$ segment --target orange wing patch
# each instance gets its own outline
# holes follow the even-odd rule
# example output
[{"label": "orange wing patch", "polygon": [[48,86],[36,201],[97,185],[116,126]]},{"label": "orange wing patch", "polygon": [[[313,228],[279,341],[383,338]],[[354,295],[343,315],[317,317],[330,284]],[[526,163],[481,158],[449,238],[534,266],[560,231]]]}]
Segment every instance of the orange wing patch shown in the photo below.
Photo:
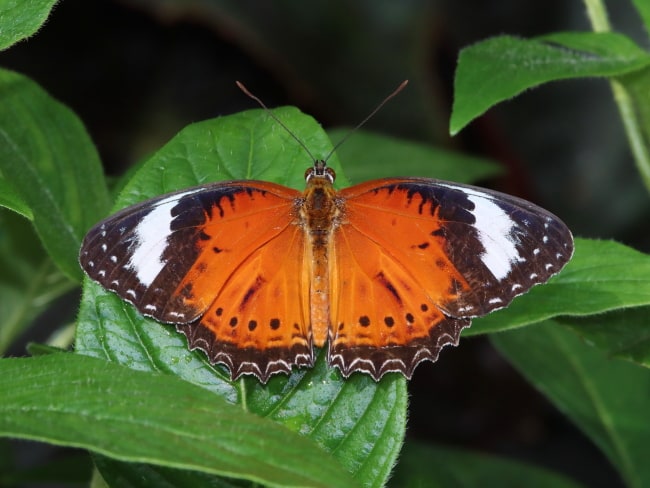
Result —
[{"label": "orange wing patch", "polygon": [[303,273],[304,236],[300,227],[285,224],[285,229],[267,242],[262,242],[226,276],[218,278],[216,299],[197,323],[176,326],[188,337],[191,346],[205,351],[213,363],[222,363],[227,365],[234,379],[243,374],[254,374],[265,382],[271,374],[278,372],[290,372],[292,365],[312,366],[313,362],[311,331],[309,327],[308,304],[309,280]]},{"label": "orange wing patch", "polygon": [[377,378],[389,371],[399,371],[410,377],[416,365],[424,359],[436,360],[440,350],[445,344],[457,344],[461,330],[469,325],[469,319],[447,317],[439,307],[441,303],[455,299],[460,291],[468,288],[467,283],[446,256],[436,237],[436,230],[442,225],[436,213],[424,216],[418,211],[424,203],[421,197],[406,198],[405,190],[372,186],[366,193],[361,185],[339,193],[346,198],[345,216],[335,235],[335,255],[330,266],[334,300],[332,304],[332,328],[330,340],[330,361],[338,365],[345,376],[356,370],[362,370]]},{"label": "orange wing patch", "polygon": [[[226,284],[246,260],[250,256],[271,241],[278,238],[287,228],[292,227],[294,201],[300,194],[278,185],[266,184],[251,185],[247,183],[246,187],[215,201],[207,200],[207,206],[193,222],[187,219],[187,226],[196,229],[186,244],[194,247],[193,262],[185,272],[180,275],[181,279],[175,287],[165,310],[170,315],[178,306],[191,307],[201,314],[214,302],[216,295]],[[183,236],[184,227],[175,228],[176,235]]]}]

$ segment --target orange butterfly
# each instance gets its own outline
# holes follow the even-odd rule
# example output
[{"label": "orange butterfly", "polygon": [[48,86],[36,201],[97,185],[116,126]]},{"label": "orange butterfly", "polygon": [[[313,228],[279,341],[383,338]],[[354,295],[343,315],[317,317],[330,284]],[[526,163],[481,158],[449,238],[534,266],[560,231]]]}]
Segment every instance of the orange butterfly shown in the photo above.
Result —
[{"label": "orange butterfly", "polygon": [[251,373],[265,383],[273,373],[290,372],[293,366],[313,366],[315,347],[327,346],[327,364],[338,367],[345,377],[358,370],[378,379],[388,372],[400,372],[409,378],[421,360],[435,361],[443,345],[457,344],[462,329],[469,326],[472,319],[508,305],[516,297],[560,271],[573,255],[573,236],[556,216],[522,199],[475,187],[424,178],[390,178],[366,182],[337,192],[333,187],[334,173],[321,159],[306,171],[307,188],[302,192],[269,182],[243,180],[213,183],[158,197],[127,208],[97,224],[84,238],[79,263],[91,278],[132,304],[143,314],[173,325],[187,337],[191,349],[202,349],[213,363],[226,364],[233,379]]}]

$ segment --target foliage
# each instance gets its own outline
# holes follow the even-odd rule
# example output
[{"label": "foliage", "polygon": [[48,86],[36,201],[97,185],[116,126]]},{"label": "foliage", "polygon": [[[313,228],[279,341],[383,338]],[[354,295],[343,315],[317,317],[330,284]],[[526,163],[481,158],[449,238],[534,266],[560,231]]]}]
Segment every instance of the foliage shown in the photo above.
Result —
[{"label": "foliage", "polygon": [[[37,357],[0,360],[0,435],[88,449],[106,484],[120,486],[245,486],[254,483],[271,486],[385,486],[402,447],[407,414],[406,380],[391,374],[378,383],[361,374],[344,380],[319,357],[315,368],[273,378],[265,387],[249,377],[232,383],[221,368],[212,368],[201,354],[189,352],[181,335],[136,313],[132,307],[82,276],[75,257],[84,232],[109,211],[109,190],[95,149],[80,119],[26,76],[0,69],[0,205],[9,210],[0,211],[0,353],[4,354],[19,334],[57,298],[77,285],[83,285],[74,354],[40,348]],[[648,325],[650,313],[650,256],[613,242],[577,239],[575,258],[560,275],[515,301],[512,306],[475,322],[465,335],[490,333],[499,350],[601,449],[629,486],[650,485],[650,465],[644,462],[645,445],[650,439],[646,412],[650,411]],[[596,1],[586,1],[596,32],[550,34],[532,40],[500,35],[464,49],[459,56],[450,131],[455,133],[492,106],[543,82],[576,77],[602,77],[611,82],[640,174],[650,190],[650,169],[647,142],[650,138],[650,101],[641,87],[648,84],[650,54],[621,33],[604,32],[606,16]],[[252,110],[189,125],[128,175],[112,210],[176,189],[222,179],[256,178],[300,188],[306,160],[304,150],[262,110]],[[524,478],[530,486],[575,486],[573,480],[521,463],[437,446],[409,444],[395,468],[395,486],[438,485],[516,484]],[[495,172],[494,166],[477,159],[413,143],[361,131],[340,148],[330,162],[339,175],[338,185],[347,185],[346,175],[357,182],[406,170],[390,166],[395,154],[408,155],[408,173],[470,182]],[[33,34],[52,8],[51,2],[17,2],[31,8],[0,8],[0,46],[6,47]],[[343,131],[324,132],[313,119],[290,106],[273,111],[316,156],[327,154]],[[649,30],[650,14],[644,1],[633,2]],[[20,478],[9,466],[1,466],[4,485]]]}]

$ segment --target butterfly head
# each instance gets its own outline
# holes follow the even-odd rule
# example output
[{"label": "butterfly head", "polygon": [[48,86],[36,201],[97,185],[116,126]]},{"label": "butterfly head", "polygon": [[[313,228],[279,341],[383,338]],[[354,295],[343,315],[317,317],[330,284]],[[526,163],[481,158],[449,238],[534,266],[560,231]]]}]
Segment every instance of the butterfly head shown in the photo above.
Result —
[{"label": "butterfly head", "polygon": [[335,171],[331,168],[327,166],[326,160],[316,160],[313,166],[309,168],[305,171],[305,179],[307,183],[314,178],[326,179],[331,183],[333,183],[336,177]]}]

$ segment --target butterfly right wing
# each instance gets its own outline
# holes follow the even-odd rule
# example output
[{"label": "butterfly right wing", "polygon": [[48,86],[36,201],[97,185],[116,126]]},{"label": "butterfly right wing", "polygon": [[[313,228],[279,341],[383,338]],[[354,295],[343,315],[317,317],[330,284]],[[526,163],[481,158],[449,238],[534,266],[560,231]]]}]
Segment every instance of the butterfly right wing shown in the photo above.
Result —
[{"label": "butterfly right wing", "polygon": [[339,194],[344,211],[335,234],[335,263],[331,263],[332,283],[332,327],[330,331],[329,359],[346,376],[357,370],[367,372],[377,379],[388,371],[399,371],[409,378],[418,362],[426,359],[435,361],[441,348],[447,344],[457,344],[462,329],[470,325],[470,320],[506,306],[516,297],[559,272],[573,254],[573,240],[569,229],[555,216],[531,203],[505,194],[470,186],[422,178],[402,178],[371,181],[342,190]]}]

